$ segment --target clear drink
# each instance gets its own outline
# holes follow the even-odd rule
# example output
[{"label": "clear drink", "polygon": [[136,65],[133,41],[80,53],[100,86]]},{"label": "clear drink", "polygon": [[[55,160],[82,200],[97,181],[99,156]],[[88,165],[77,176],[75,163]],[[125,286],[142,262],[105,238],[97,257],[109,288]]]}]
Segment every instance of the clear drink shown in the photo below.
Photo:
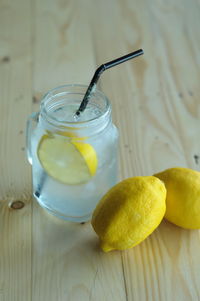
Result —
[{"label": "clear drink", "polygon": [[76,85],[59,87],[46,94],[41,104],[41,109],[39,113],[32,115],[28,122],[27,141],[28,159],[32,165],[33,193],[40,205],[58,217],[68,220],[80,222],[89,220],[96,205],[101,198],[117,181],[117,148],[118,132],[111,119],[111,107],[109,102],[105,95],[97,90],[92,96],[86,109],[77,119],[74,115],[83,97],[86,90],[85,86]]}]

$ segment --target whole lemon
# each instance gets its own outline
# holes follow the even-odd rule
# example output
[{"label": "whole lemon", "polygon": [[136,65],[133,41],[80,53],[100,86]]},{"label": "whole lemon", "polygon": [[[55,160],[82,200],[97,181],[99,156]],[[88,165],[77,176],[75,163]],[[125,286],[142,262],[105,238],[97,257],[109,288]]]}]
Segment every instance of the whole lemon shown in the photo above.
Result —
[{"label": "whole lemon", "polygon": [[103,251],[107,252],[115,249],[122,250],[133,247],[138,244],[154,231],[154,230],[160,223],[165,213],[166,207],[165,201],[166,199],[166,190],[164,184],[157,178],[153,176],[149,176],[145,177],[137,177],[129,178],[119,183],[108,191],[106,195],[101,199],[94,212],[92,218],[92,226],[99,237],[101,242],[100,244]]},{"label": "whole lemon", "polygon": [[164,171],[154,175],[164,182],[167,190],[166,205],[166,211],[165,218],[171,222],[183,228],[190,229],[200,229],[200,172],[191,169],[185,168],[177,167],[175,168],[171,168]]}]

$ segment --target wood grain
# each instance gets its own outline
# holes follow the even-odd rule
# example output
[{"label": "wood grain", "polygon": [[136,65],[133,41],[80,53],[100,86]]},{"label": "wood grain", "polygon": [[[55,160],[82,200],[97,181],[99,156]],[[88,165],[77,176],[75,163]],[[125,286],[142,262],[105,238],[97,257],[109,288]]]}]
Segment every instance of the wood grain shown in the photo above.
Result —
[{"label": "wood grain", "polygon": [[[120,132],[120,172],[121,178],[138,175],[149,175],[172,166],[185,166],[200,170],[200,144],[199,140],[200,124],[200,90],[199,86],[200,70],[199,44],[200,4],[198,0],[154,1],[112,0],[108,1],[76,0],[12,1],[0,0],[0,121],[0,167],[2,171],[0,183],[0,301],[27,300],[37,301],[122,300],[165,300],[200,300],[200,236],[198,230],[190,231],[184,230],[164,221],[153,234],[138,246],[130,250],[105,254],[99,250],[97,238],[89,222],[83,225],[61,221],[45,212],[33,199],[31,203],[31,186],[30,169],[25,160],[24,148],[25,138],[24,133],[26,120],[29,113],[38,110],[41,97],[48,90],[59,85],[74,83],[88,84],[97,66],[114,58],[142,47],[145,52],[144,56],[105,72],[102,76],[99,86],[108,96],[112,103],[114,121]],[[13,210],[8,205],[17,199],[26,204],[21,210]]]},{"label": "wood grain", "polygon": [[[119,1],[112,16],[112,26],[107,25],[111,22],[109,11],[105,9],[103,3],[99,1],[98,12],[104,14],[103,31],[100,42],[97,34],[96,44],[98,62],[104,61],[103,54],[107,53],[111,58],[113,54],[113,48],[109,47],[109,37],[113,37],[114,50],[123,53],[129,52],[142,46],[146,55],[131,64],[126,64],[104,76],[107,80],[102,79],[102,88],[112,99],[116,121],[121,133],[120,138],[122,177],[138,175],[149,175],[173,166],[186,166],[199,170],[199,162],[195,160],[195,155],[199,156],[199,104],[198,99],[200,92],[196,79],[199,78],[199,61],[193,50],[199,38],[199,34],[196,29],[199,13],[199,3],[193,3],[190,7],[186,1],[167,2],[157,1],[153,3],[141,1],[134,7],[130,1],[126,1],[126,5]],[[182,230],[164,221],[160,226],[145,242],[131,250],[122,253],[127,296],[128,300],[200,300],[200,293],[198,285],[200,277],[199,267],[200,263],[200,257],[196,252],[199,247],[199,231],[190,231]],[[189,21],[193,10],[195,11],[193,20]],[[130,42],[123,44],[124,37]],[[123,27],[118,20],[123,20]],[[96,32],[101,27],[97,24]],[[113,26],[116,30],[113,36]],[[190,27],[194,28],[194,33]]]},{"label": "wood grain", "polygon": [[[93,245],[96,239],[90,225],[79,226],[47,218],[42,209],[34,202],[33,213],[33,300],[66,300],[78,300],[83,298],[83,300],[110,300],[116,297],[116,291],[115,287],[117,287],[118,300],[124,300],[125,296],[121,260],[117,255],[111,261],[103,254],[99,254],[99,250]],[[35,67],[33,76],[34,88],[34,93],[38,94],[44,88],[47,90],[57,85],[68,83],[78,83],[87,84],[89,81],[96,67],[95,56],[93,45],[92,35],[87,18],[86,10],[81,2],[77,6],[74,1],[69,1],[66,5],[60,2],[48,1],[48,10],[46,2],[37,1],[36,5],[35,40]],[[47,47],[53,45],[55,51],[44,52],[44,40]],[[108,284],[109,291],[102,291],[102,287],[107,287]],[[52,28],[48,36],[46,28]],[[45,17],[46,21],[43,23],[39,20]],[[109,272],[113,276],[109,279]],[[51,77],[46,77],[47,72]],[[79,18],[79,23],[77,24],[77,18]],[[48,279],[45,275],[49,275]]]},{"label": "wood grain", "polygon": [[[0,291],[0,300],[6,301],[15,300],[22,300],[26,301],[31,300],[31,198],[30,192],[31,188],[30,170],[27,166],[25,156],[25,138],[24,134],[27,115],[31,113],[31,30],[30,21],[31,17],[30,12],[31,8],[30,1],[25,1],[21,0],[16,2],[10,1],[1,1],[0,4],[0,96],[0,137],[1,141],[0,154],[0,168],[1,172],[0,185]],[[10,205],[17,200],[22,201],[25,205],[23,209],[19,210],[10,209]]]}]

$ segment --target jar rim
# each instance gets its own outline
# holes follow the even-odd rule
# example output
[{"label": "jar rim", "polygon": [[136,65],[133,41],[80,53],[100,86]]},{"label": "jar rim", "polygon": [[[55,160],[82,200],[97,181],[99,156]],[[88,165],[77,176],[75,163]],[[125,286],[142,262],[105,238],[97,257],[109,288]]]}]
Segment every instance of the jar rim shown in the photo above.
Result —
[{"label": "jar rim", "polygon": [[[46,106],[46,102],[54,97],[55,97],[62,93],[78,95],[82,94],[84,96],[85,93],[88,86],[87,85],[77,84],[68,84],[66,85],[62,85],[52,89],[47,92],[42,98],[40,106],[41,111],[45,117],[49,122],[55,124],[56,122],[56,126],[65,126],[63,127],[70,126],[77,126],[81,127],[87,125],[87,126],[91,125],[96,122],[101,120],[111,113],[111,104],[109,100],[105,94],[103,92],[96,88],[94,94],[104,101],[104,108],[101,113],[97,116],[93,117],[93,118],[81,121],[61,121],[51,115],[49,115]],[[76,91],[70,92],[70,88],[82,88],[86,90],[80,94],[80,91]]]}]

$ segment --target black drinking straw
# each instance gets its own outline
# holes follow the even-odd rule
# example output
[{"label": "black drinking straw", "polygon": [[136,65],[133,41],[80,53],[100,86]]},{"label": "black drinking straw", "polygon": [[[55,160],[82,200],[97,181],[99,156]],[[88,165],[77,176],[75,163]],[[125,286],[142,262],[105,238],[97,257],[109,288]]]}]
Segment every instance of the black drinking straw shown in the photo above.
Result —
[{"label": "black drinking straw", "polygon": [[81,114],[80,113],[84,111],[88,103],[91,96],[91,94],[94,90],[96,86],[98,80],[100,76],[103,72],[104,71],[110,68],[122,63],[126,61],[134,58],[143,54],[144,53],[142,49],[140,49],[138,50],[121,57],[106,63],[97,68],[85,94],[83,99],[81,103],[79,108],[76,113],[77,116]]}]

